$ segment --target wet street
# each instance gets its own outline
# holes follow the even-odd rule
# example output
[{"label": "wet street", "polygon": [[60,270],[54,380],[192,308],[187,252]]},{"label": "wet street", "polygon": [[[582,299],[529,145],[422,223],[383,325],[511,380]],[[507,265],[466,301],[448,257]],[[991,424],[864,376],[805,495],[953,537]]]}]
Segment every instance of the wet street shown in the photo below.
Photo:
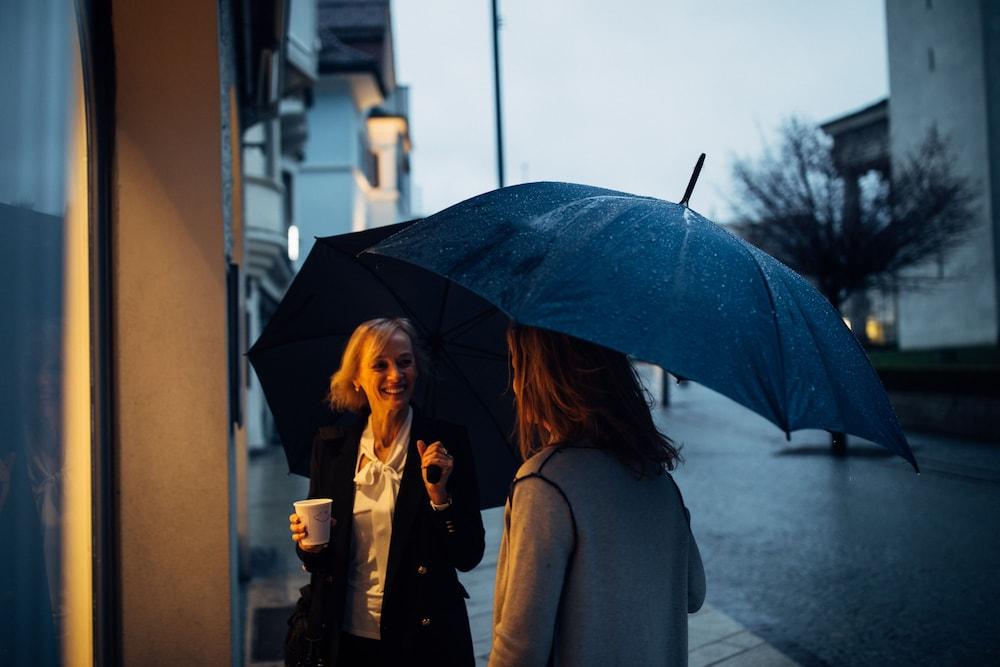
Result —
[{"label": "wet street", "polygon": [[910,436],[911,444],[923,472],[918,477],[904,460],[890,457],[878,446],[852,439],[852,454],[844,460],[830,457],[825,432],[799,432],[789,443],[777,428],[734,403],[702,387],[671,387],[672,406],[656,415],[662,429],[682,446],[686,462],[675,474],[690,510],[708,576],[708,601],[803,665],[1000,665],[1000,444],[973,443],[935,437]]}]

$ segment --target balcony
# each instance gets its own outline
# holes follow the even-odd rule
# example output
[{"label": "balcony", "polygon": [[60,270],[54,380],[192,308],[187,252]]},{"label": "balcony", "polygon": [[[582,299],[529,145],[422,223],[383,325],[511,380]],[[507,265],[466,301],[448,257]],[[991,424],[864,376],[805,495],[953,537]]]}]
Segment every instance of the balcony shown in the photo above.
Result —
[{"label": "balcony", "polygon": [[259,279],[275,297],[280,297],[293,275],[288,255],[287,226],[284,213],[284,187],[279,183],[267,177],[246,174],[244,178],[245,206],[245,231],[246,249],[245,266],[248,274]]}]

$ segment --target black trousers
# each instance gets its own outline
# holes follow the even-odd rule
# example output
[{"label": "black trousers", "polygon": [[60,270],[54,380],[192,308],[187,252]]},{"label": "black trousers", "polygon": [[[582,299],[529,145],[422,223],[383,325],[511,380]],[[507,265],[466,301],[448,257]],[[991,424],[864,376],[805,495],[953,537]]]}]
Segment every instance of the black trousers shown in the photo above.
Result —
[{"label": "black trousers", "polygon": [[379,640],[360,637],[341,631],[337,660],[338,667],[386,667],[381,652],[381,644]]}]

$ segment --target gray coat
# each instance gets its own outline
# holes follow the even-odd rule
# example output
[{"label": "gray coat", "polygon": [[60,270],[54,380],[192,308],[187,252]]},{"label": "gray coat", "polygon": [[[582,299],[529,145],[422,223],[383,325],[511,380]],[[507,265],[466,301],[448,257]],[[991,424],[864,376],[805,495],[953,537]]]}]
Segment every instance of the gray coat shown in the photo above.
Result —
[{"label": "gray coat", "polygon": [[669,473],[642,479],[607,452],[585,444],[547,448],[522,464],[506,508],[506,520],[497,569],[491,666],[570,665],[574,667],[621,665],[687,665],[687,615],[701,607],[705,594],[705,572],[679,491]]}]

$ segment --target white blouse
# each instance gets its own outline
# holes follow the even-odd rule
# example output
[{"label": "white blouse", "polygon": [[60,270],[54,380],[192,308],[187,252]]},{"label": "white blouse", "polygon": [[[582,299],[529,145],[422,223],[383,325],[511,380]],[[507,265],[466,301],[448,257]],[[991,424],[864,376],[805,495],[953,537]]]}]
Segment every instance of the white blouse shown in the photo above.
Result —
[{"label": "white blouse", "polygon": [[[372,639],[380,639],[380,624],[382,603],[395,504],[406,460],[412,421],[412,407],[392,444],[389,456],[384,463],[374,454],[374,437],[370,419],[361,437],[356,465],[351,564],[348,570],[346,603],[342,629],[354,635]],[[363,457],[369,461],[361,468]]]}]

